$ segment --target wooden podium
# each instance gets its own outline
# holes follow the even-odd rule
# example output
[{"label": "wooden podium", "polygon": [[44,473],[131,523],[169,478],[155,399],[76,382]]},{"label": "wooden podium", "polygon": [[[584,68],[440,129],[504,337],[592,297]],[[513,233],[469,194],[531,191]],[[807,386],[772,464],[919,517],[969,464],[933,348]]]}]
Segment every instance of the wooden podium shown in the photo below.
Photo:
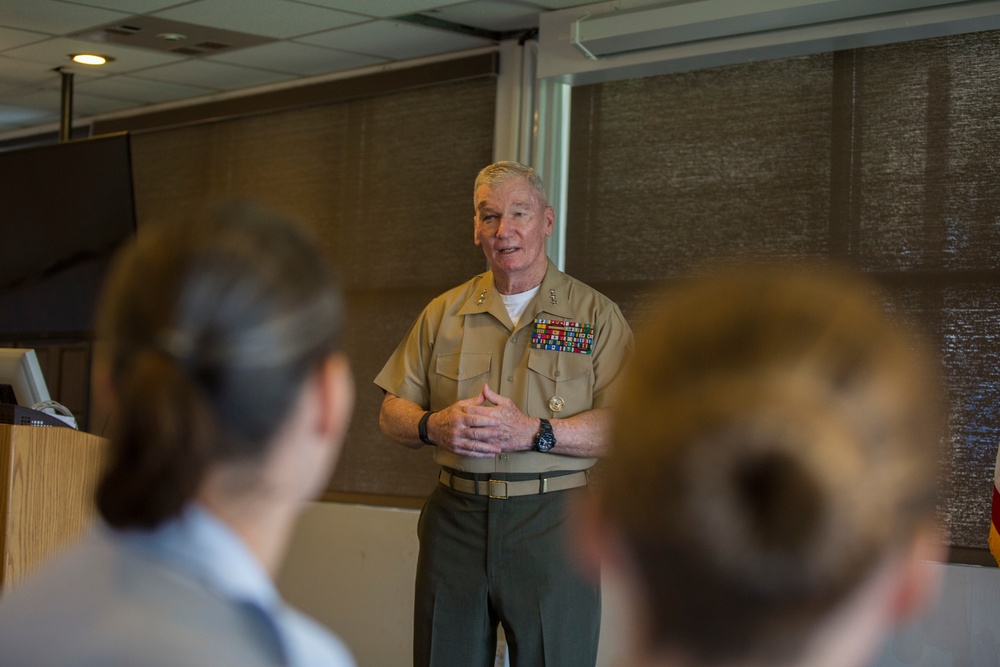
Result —
[{"label": "wooden podium", "polygon": [[93,514],[93,492],[101,470],[107,449],[107,441],[97,436],[66,428],[0,424],[0,550],[0,590],[14,586],[51,554],[80,535],[91,522]]}]

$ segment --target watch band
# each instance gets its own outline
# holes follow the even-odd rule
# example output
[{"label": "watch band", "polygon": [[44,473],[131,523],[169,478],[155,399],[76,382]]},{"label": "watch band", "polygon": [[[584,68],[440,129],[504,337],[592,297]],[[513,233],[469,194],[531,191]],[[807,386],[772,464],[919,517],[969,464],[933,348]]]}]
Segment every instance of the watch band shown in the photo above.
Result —
[{"label": "watch band", "polygon": [[556,439],[550,421],[544,418],[539,418],[540,429],[534,438],[533,443],[533,449],[538,452],[545,453],[549,452],[556,444]]},{"label": "watch band", "polygon": [[427,422],[429,418],[436,411],[426,411],[419,421],[418,426],[418,434],[421,441],[427,445],[436,446],[436,444],[429,439],[427,429]]}]

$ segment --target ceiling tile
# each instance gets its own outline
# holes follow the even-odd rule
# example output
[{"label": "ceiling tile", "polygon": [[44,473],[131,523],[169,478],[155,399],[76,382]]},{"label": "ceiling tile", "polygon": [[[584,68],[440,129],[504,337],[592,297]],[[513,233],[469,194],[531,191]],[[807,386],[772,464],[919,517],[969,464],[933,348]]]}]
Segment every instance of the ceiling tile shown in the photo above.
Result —
[{"label": "ceiling tile", "polygon": [[[108,113],[134,107],[134,103],[130,101],[117,100],[82,94],[74,90],[73,101],[73,118],[104,113]],[[48,111],[58,116],[61,112],[61,91],[57,88],[36,91],[27,95],[17,97],[13,102],[24,107],[33,108]]]},{"label": "ceiling tile", "polygon": [[[199,98],[228,91],[355,69],[387,62],[492,46],[494,41],[458,28],[448,31],[448,23],[494,33],[506,33],[535,26],[540,12],[582,4],[577,0],[0,0],[0,133],[13,126],[43,125],[59,118],[56,97],[63,81],[56,69],[62,67],[75,74],[74,86],[80,113],[132,105],[128,108]],[[251,41],[233,42],[230,48],[173,51],[143,42],[138,32],[120,40],[114,28],[127,32],[133,24],[157,37],[167,24],[188,24],[214,34],[243,33]],[[99,51],[116,59],[100,69],[69,63],[68,53]],[[395,21],[392,17],[418,15],[407,21]],[[31,111],[28,101],[47,108]]]},{"label": "ceiling tile", "polygon": [[464,34],[393,21],[373,21],[367,23],[300,38],[296,41],[394,59],[407,59],[491,45],[493,41]]},{"label": "ceiling tile", "polygon": [[185,57],[219,53],[226,51],[249,47],[271,42],[273,38],[225,29],[179,21],[157,16],[133,15],[123,20],[89,29],[68,36],[101,45],[112,44],[122,47],[149,50]]},{"label": "ceiling tile", "polygon": [[438,7],[460,3],[466,0],[365,0],[361,3],[357,0],[299,0],[297,1],[347,11],[361,13],[369,16],[382,18],[405,15],[423,12]]},{"label": "ceiling tile", "polygon": [[[589,4],[594,4],[594,0],[525,0],[529,3],[547,9],[552,10],[569,8]],[[636,4],[636,2],[648,4],[655,2],[660,2],[663,0],[634,0],[632,4]]]},{"label": "ceiling tile", "polygon": [[290,0],[240,0],[237,11],[232,0],[198,0],[194,2],[156,13],[155,16],[278,38],[287,38],[349,25],[367,20],[362,16],[316,6],[290,2]]},{"label": "ceiling tile", "polygon": [[371,65],[385,62],[384,58],[354,53],[349,53],[316,46],[291,42],[279,42],[209,57],[207,60],[296,74],[304,76],[315,75]]},{"label": "ceiling tile", "polygon": [[103,74],[119,73],[181,61],[181,56],[144,49],[135,49],[107,43],[96,46],[93,42],[78,39],[54,38],[48,40],[5,51],[3,55],[7,57],[43,63],[52,67],[68,67],[73,71],[83,73],[97,69],[76,64],[69,60],[68,54],[96,51],[102,55],[113,56],[114,60],[99,68]]},{"label": "ceiling tile", "polygon": [[145,104],[152,103],[159,103],[211,94],[218,91],[212,89],[159,81],[144,79],[124,75],[97,79],[74,84],[75,91],[83,92],[103,97],[133,101]]},{"label": "ceiling tile", "polygon": [[8,82],[3,79],[2,74],[0,74],[0,96],[3,96],[3,99],[8,99],[12,98],[17,94],[22,94],[25,90],[23,86],[15,82]]},{"label": "ceiling tile", "polygon": [[126,100],[121,100],[88,94],[82,91],[74,90],[73,105],[74,117],[102,114],[134,108],[135,106],[134,102]]},{"label": "ceiling tile", "polygon": [[18,95],[8,100],[11,105],[21,109],[30,110],[34,110],[49,116],[59,117],[61,110],[61,106],[60,101],[61,93],[58,88],[45,88]]},{"label": "ceiling tile", "polygon": [[5,26],[57,35],[84,29],[88,27],[117,20],[128,14],[53,0],[0,0],[0,21]]},{"label": "ceiling tile", "polygon": [[48,109],[40,109],[18,106],[14,104],[1,104],[0,109],[0,130],[7,130],[59,121],[59,112]]},{"label": "ceiling tile", "polygon": [[71,0],[77,4],[86,5],[94,7],[104,8],[132,14],[141,14],[148,13],[166,8],[178,4],[184,0]]},{"label": "ceiling tile", "polygon": [[497,0],[480,0],[474,2],[470,2],[447,6],[422,12],[423,15],[457,24],[470,26],[496,32],[508,32],[537,27],[539,23],[538,16],[541,10],[537,7]]},{"label": "ceiling tile", "polygon": [[17,84],[25,87],[40,86],[51,80],[59,80],[60,76],[53,68],[36,62],[0,57],[0,79],[6,85]]},{"label": "ceiling tile", "polygon": [[190,60],[180,63],[144,70],[135,76],[139,78],[175,83],[219,90],[229,90],[247,87],[252,87],[287,80],[295,76],[277,72],[261,70],[202,60]]},{"label": "ceiling tile", "polygon": [[73,106],[73,114],[74,118],[90,116],[115,112],[135,108],[135,103],[131,101],[115,99],[89,95],[81,92],[74,91]]},{"label": "ceiling tile", "polygon": [[[12,61],[5,58],[0,58],[0,77],[6,85],[17,85],[18,91],[4,95],[4,102],[9,102],[20,94],[25,94],[44,88],[58,88],[62,86],[62,76],[50,67],[25,60],[16,60]],[[100,77],[90,71],[73,76],[74,85],[80,82]]]},{"label": "ceiling tile", "polygon": [[0,51],[25,45],[44,40],[50,36],[40,33],[7,28],[0,26]]}]

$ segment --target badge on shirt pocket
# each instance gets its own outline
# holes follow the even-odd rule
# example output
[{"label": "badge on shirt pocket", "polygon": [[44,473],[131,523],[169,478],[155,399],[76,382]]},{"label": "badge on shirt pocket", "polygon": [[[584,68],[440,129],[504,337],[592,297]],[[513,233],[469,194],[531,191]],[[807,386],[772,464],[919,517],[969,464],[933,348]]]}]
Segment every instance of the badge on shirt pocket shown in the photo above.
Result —
[{"label": "badge on shirt pocket", "polygon": [[531,349],[528,353],[528,405],[530,414],[545,415],[547,410],[549,416],[571,416],[591,408],[593,403],[593,356],[581,354],[555,354],[548,351]]}]

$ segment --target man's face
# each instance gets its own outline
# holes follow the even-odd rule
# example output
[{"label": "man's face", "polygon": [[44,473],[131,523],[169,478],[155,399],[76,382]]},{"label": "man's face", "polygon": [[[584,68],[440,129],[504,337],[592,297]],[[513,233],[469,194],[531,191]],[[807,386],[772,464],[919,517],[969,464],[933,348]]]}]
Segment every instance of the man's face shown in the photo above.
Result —
[{"label": "man's face", "polygon": [[512,280],[533,270],[541,270],[543,274],[547,261],[544,249],[545,239],[553,233],[554,212],[523,177],[514,177],[495,187],[481,185],[475,192],[474,242],[482,247],[488,263],[493,272]]}]

